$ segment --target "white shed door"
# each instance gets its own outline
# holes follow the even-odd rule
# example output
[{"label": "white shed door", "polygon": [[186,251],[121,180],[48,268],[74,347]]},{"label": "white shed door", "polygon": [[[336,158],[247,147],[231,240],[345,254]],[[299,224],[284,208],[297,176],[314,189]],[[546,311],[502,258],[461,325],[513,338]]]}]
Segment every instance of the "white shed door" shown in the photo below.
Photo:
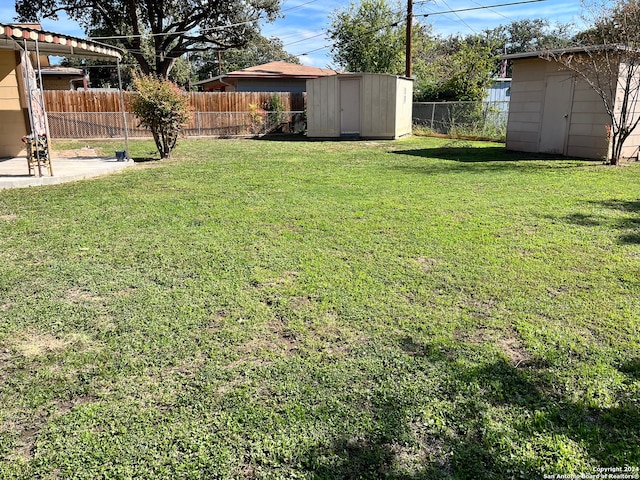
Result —
[{"label": "white shed door", "polygon": [[542,122],[540,129],[539,151],[543,153],[550,153],[565,154],[573,94],[573,79],[571,75],[565,74],[560,75],[551,75],[547,77]]},{"label": "white shed door", "polygon": [[361,82],[359,77],[352,79],[344,79],[340,80],[340,117],[341,121],[340,132],[341,135],[360,135],[360,94]]}]

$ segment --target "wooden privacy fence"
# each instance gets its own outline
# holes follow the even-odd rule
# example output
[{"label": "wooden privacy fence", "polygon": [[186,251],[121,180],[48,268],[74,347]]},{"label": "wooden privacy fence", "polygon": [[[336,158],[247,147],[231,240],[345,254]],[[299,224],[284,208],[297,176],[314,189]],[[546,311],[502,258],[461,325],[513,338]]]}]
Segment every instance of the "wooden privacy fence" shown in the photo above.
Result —
[{"label": "wooden privacy fence", "polygon": [[[189,94],[192,110],[198,112],[251,112],[251,105],[263,106],[270,101],[272,97],[279,97],[284,111],[304,111],[306,93],[275,92],[193,92]],[[44,95],[45,108],[49,112],[121,112],[120,92],[116,90],[108,91],[82,91],[60,90],[45,90]],[[125,111],[131,112],[131,103],[135,93],[126,91],[123,92]]]},{"label": "wooden privacy fence", "polygon": [[[244,136],[278,132],[293,133],[304,130],[304,116],[306,95],[304,93],[272,92],[195,92],[189,94],[192,111],[191,120],[185,131],[186,136]],[[50,131],[53,138],[123,138],[125,130],[119,91],[51,91],[44,91],[45,108],[48,113]],[[122,92],[127,120],[128,133],[130,137],[150,137],[150,131],[138,126],[140,121],[130,111],[134,92]],[[265,108],[273,97],[279,97],[282,111],[269,113]]]}]

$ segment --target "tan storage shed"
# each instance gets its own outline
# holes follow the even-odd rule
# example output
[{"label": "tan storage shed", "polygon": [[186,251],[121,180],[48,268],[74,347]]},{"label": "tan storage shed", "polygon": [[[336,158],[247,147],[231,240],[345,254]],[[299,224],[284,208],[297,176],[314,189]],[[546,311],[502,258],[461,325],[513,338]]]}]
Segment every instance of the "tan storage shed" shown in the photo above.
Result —
[{"label": "tan storage shed", "polygon": [[412,108],[413,80],[407,78],[384,74],[361,73],[357,74],[349,73],[307,80],[307,137],[312,138],[336,138],[341,137],[381,139],[395,139],[412,134]]},{"label": "tan storage shed", "polygon": [[[510,60],[513,66],[509,112],[506,139],[506,149],[517,151],[546,153],[587,158],[599,159],[607,157],[609,148],[608,126],[611,120],[605,109],[603,101],[593,89],[582,79],[555,61],[542,58],[547,52],[530,52],[506,55],[502,58]],[[622,152],[622,157],[637,156],[640,143],[640,132],[635,132],[625,142]],[[551,51],[551,52],[580,54],[581,48]],[[630,111],[639,111],[638,105],[632,105]]]}]

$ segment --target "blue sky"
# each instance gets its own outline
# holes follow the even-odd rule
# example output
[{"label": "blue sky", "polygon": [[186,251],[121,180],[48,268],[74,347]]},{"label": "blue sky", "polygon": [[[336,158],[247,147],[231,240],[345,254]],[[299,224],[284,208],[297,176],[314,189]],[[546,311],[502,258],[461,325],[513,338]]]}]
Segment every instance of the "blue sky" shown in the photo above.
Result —
[{"label": "blue sky", "polygon": [[[329,44],[323,34],[329,26],[331,14],[337,9],[345,9],[349,4],[350,0],[283,0],[282,5],[283,18],[263,26],[263,35],[281,37],[287,51],[299,57],[302,63],[319,67],[331,67],[330,48],[325,48]],[[434,34],[442,35],[479,33],[483,30],[522,19],[545,18],[552,22],[573,23],[582,26],[581,14],[582,10],[580,0],[545,0],[536,3],[437,15],[416,19],[421,22],[430,24]],[[437,0],[422,2],[415,0],[414,13],[421,14],[487,6],[513,2],[519,0]],[[42,25],[45,29],[74,36],[85,37],[84,33],[75,22],[65,18],[55,21],[45,20]],[[0,0],[0,22],[11,22],[15,18],[14,0]],[[401,5],[406,5],[405,1],[401,0]]]}]

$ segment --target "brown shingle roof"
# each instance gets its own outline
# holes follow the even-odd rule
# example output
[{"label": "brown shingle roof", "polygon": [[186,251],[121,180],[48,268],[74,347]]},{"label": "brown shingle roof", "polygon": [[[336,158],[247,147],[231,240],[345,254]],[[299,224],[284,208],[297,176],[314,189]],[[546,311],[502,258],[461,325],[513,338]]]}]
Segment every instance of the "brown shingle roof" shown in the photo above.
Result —
[{"label": "brown shingle roof", "polygon": [[287,62],[276,61],[260,65],[251,67],[241,70],[231,72],[225,75],[226,78],[254,78],[258,77],[265,78],[315,78],[325,76],[334,75],[339,72],[331,69],[326,69],[289,63]]}]

